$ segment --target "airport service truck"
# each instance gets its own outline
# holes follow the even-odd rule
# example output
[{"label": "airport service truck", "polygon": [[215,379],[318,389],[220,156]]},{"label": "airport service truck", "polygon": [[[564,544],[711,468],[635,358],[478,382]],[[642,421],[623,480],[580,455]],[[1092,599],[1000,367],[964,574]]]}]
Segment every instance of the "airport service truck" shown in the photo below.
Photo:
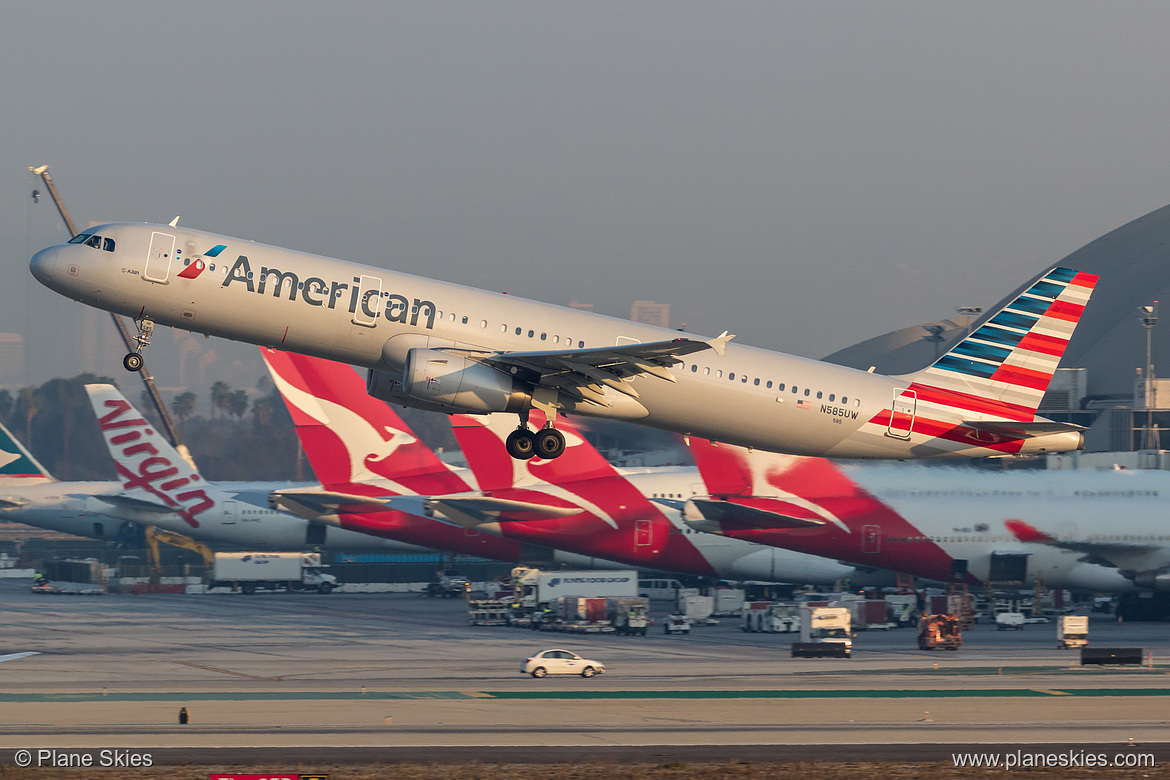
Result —
[{"label": "airport service truck", "polygon": [[852,643],[851,618],[851,609],[844,607],[815,607],[807,605],[800,605],[801,642],[792,644],[792,657],[851,657]]},{"label": "airport service truck", "polygon": [[326,595],[341,585],[335,577],[322,571],[321,557],[319,553],[279,553],[255,552],[251,553],[216,553],[213,564],[212,578],[208,588],[223,587],[237,588],[245,594],[251,594],[260,589],[314,590]]},{"label": "airport service truck", "polygon": [[1065,615],[1058,618],[1057,627],[1057,646],[1062,649],[1088,646],[1088,617],[1083,615]]},{"label": "airport service truck", "polygon": [[632,570],[556,571],[547,571],[517,566],[513,571],[513,580],[517,597],[523,609],[533,611],[557,598],[566,596],[599,598],[618,597],[638,597],[638,583],[637,572]]}]

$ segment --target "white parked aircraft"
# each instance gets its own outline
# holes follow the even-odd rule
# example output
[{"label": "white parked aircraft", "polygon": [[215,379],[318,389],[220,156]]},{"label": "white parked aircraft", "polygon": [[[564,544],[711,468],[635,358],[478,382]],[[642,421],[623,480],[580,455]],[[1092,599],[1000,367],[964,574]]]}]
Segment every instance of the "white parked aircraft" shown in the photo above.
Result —
[{"label": "white parked aircraft", "polygon": [[[511,456],[554,458],[564,451],[565,439],[555,428],[556,414],[564,411],[617,419],[770,451],[849,458],[924,458],[999,455],[1073,450],[1083,446],[1080,428],[1036,417],[1038,406],[1098,277],[1062,268],[1054,268],[926,370],[900,377],[884,376],[731,343],[729,335],[706,339],[619,319],[176,226],[122,223],[94,227],[63,244],[40,250],[29,263],[33,275],[51,289],[89,305],[133,317],[138,325],[138,351],[125,356],[125,367],[135,371],[156,323],[368,367],[368,391],[380,399],[446,413],[518,413],[521,426],[508,437]],[[528,428],[529,411],[542,410],[546,425],[536,433]]]},{"label": "white parked aircraft", "polygon": [[1170,534],[1164,524],[1164,503],[1170,492],[1170,472],[1009,471],[997,472],[968,468],[934,468],[871,464],[842,466],[825,459],[780,455],[691,439],[691,449],[710,495],[692,499],[686,508],[691,526],[697,530],[813,554],[830,555],[856,565],[878,567],[935,580],[981,585],[1030,586],[1040,577],[1047,586],[1102,592],[1170,588]]},{"label": "white parked aircraft", "polygon": [[[114,434],[121,436],[140,431],[133,444],[126,438],[110,445],[119,470],[119,481],[59,482],[0,424],[0,428],[0,518],[70,534],[112,541],[117,539],[124,522],[138,522],[181,533],[206,543],[249,549],[302,549],[310,546],[351,551],[431,552],[426,548],[312,523],[301,518],[268,508],[268,495],[272,490],[288,486],[284,483],[206,483],[112,386],[90,386],[91,399],[103,405],[99,416]],[[135,452],[123,452],[139,444]]]}]

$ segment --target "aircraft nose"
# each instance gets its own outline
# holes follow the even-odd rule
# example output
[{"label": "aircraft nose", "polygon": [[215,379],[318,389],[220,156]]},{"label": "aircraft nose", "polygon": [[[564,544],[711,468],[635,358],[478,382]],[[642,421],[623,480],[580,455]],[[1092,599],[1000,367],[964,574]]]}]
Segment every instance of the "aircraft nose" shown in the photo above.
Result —
[{"label": "aircraft nose", "polygon": [[51,288],[54,276],[58,271],[60,249],[56,245],[37,252],[30,260],[30,270],[34,277],[43,284]]}]

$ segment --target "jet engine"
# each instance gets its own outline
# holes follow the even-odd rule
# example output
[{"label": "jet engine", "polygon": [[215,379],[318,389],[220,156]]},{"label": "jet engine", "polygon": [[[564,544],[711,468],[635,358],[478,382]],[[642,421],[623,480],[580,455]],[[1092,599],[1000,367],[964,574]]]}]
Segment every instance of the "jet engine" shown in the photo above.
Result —
[{"label": "jet engine", "polygon": [[509,375],[487,365],[439,350],[417,348],[409,350],[400,382],[390,372],[370,370],[367,381],[367,390],[373,397],[418,408],[454,413],[518,412],[527,406],[529,395],[522,384]]},{"label": "jet engine", "polygon": [[1163,591],[1170,590],[1170,568],[1161,568],[1163,569],[1149,570],[1135,573],[1133,577],[1134,584],[1139,588],[1144,590]]}]

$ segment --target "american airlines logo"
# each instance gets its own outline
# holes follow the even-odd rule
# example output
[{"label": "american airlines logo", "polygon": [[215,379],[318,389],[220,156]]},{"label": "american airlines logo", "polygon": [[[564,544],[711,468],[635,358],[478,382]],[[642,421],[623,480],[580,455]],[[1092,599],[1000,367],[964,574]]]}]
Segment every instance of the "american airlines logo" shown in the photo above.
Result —
[{"label": "american airlines logo", "polygon": [[193,528],[200,527],[195,516],[213,508],[215,503],[203,489],[186,487],[202,478],[193,473],[190,477],[181,476],[180,470],[167,456],[161,455],[159,450],[147,440],[156,435],[125,399],[106,400],[103,405],[110,411],[99,418],[99,425],[112,447],[120,454],[115,463],[125,491],[142,490],[154,496],[163,504],[171,508]]},{"label": "american airlines logo", "polygon": [[[307,277],[302,281],[295,272],[282,271],[278,268],[261,267],[258,279],[254,279],[254,273],[246,256],[240,255],[232,266],[222,284],[226,288],[235,283],[243,285],[250,292],[264,296],[270,280],[272,284],[272,296],[278,298],[287,293],[288,300],[295,301],[299,295],[302,302],[312,306],[325,306],[334,310],[339,300],[348,297],[348,312],[357,315],[359,304],[363,315],[372,321],[384,314],[387,321],[417,326],[421,315],[424,321],[423,327],[433,330],[437,307],[433,302],[416,298],[412,301],[398,293],[382,293],[376,289],[362,289],[360,277],[352,277],[353,284],[328,281],[318,277]],[[385,302],[384,310],[381,305],[383,298]]]}]

